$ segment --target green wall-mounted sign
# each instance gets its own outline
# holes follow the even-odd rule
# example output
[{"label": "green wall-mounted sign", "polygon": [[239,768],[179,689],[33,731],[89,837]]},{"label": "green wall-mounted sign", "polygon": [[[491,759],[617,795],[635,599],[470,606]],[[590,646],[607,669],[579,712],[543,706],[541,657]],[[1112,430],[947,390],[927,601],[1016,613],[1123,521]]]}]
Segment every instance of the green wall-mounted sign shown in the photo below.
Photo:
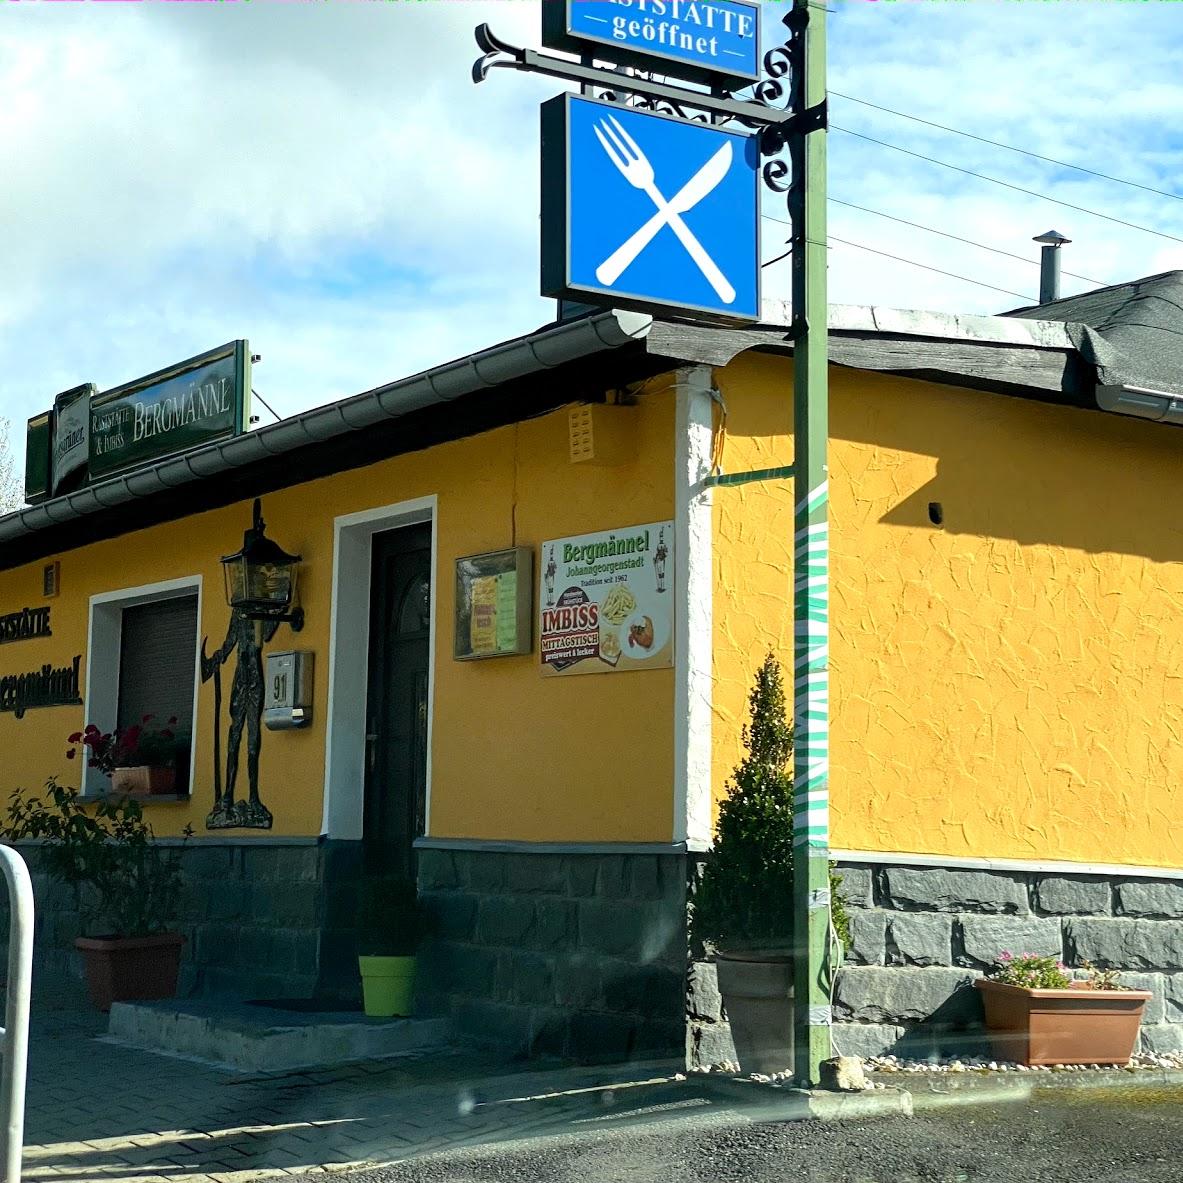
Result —
[{"label": "green wall-mounted sign", "polygon": [[30,504],[46,499],[50,492],[52,411],[46,411],[28,420],[27,431],[25,473],[25,498]]},{"label": "green wall-mounted sign", "polygon": [[56,397],[54,408],[28,421],[25,497],[32,504],[187,451],[248,430],[251,357],[247,340],[239,340],[103,393],[97,393],[93,385],[81,385]]},{"label": "green wall-mounted sign", "polygon": [[250,356],[247,341],[237,341],[90,399],[89,474],[91,482],[246,431],[249,410]]},{"label": "green wall-mounted sign", "polygon": [[87,478],[90,399],[97,393],[96,386],[88,383],[59,394],[54,402],[51,458],[52,490],[54,497],[70,491],[86,483]]}]

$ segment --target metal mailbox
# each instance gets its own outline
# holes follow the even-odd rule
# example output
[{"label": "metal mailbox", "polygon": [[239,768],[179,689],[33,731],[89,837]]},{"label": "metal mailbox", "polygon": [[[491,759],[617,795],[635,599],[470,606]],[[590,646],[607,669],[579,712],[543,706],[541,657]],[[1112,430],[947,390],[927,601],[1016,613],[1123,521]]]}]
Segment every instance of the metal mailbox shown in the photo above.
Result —
[{"label": "metal mailbox", "polygon": [[264,705],[263,722],[268,729],[279,730],[298,728],[310,725],[312,718],[314,655],[307,650],[269,653],[266,658],[266,697]]}]

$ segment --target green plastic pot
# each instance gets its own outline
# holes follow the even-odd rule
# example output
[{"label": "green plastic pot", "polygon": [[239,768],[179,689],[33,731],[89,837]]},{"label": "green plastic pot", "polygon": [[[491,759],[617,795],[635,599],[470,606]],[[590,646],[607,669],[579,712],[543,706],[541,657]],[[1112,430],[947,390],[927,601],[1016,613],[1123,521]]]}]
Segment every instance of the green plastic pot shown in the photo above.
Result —
[{"label": "green plastic pot", "polygon": [[411,1015],[414,990],[416,961],[415,956],[359,956],[359,966],[363,987],[364,1011],[367,1017],[407,1017]]}]

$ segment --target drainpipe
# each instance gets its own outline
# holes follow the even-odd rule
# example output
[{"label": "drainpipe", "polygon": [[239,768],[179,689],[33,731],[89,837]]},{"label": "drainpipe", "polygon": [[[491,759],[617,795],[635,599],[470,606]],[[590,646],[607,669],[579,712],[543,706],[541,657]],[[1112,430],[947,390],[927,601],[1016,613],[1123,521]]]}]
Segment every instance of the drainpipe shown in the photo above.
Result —
[{"label": "drainpipe", "polygon": [[1060,299],[1060,270],[1059,247],[1072,241],[1051,229],[1044,234],[1036,237],[1032,240],[1042,244],[1039,303],[1044,304]]}]

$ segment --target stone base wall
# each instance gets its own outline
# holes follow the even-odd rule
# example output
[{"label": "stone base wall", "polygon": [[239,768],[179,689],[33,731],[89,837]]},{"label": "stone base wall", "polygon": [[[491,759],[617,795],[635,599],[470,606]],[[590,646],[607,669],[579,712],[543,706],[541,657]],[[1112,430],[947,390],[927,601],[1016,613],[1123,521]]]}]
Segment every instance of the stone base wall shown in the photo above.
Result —
[{"label": "stone base wall", "polygon": [[[604,1060],[685,1055],[692,1065],[735,1059],[712,965],[688,965],[687,900],[695,856],[671,853],[513,852],[431,849],[420,852],[420,890],[433,929],[420,957],[419,1000],[426,1013],[449,1016],[463,1033],[497,1042],[523,1054]],[[1127,984],[1152,991],[1141,1036],[1146,1051],[1183,1051],[1183,882],[1177,880],[850,863],[841,867],[854,945],[835,986],[833,1043],[841,1054],[978,1055],[988,1050],[974,979],[989,971],[1001,950],[1055,955],[1072,967],[1115,968]],[[186,892],[180,928],[186,937],[180,988],[182,996],[359,1000],[356,925],[364,876],[361,843],[323,841],[313,845],[193,843],[181,853]],[[44,874],[38,846],[21,845],[33,874],[36,899],[35,989],[79,981],[83,967],[72,945],[80,924],[71,894]]]},{"label": "stone base wall", "polygon": [[852,927],[853,949],[837,983],[834,1001],[834,1042],[838,1052],[868,1056],[887,1052],[917,1056],[983,1053],[986,1049],[980,1001],[971,981],[989,971],[1002,951],[1056,956],[1075,969],[1088,961],[1097,967],[1120,969],[1125,984],[1154,992],[1146,1010],[1141,1039],[1143,1050],[1183,1051],[1183,881],[881,865],[840,866]]},{"label": "stone base wall", "polygon": [[[360,998],[354,925],[358,907],[361,872],[360,844],[323,842],[303,845],[193,844],[182,849],[181,864],[185,890],[177,928],[186,936],[179,988],[180,996],[228,995],[243,999],[330,997],[351,1001]],[[45,874],[38,845],[21,843],[20,849],[30,867],[35,894],[36,928],[34,963],[35,987],[55,991],[81,979],[84,968],[72,941],[80,934],[80,918],[71,892]],[[7,941],[7,908],[4,904],[1,938]]]},{"label": "stone base wall", "polygon": [[449,1014],[461,1032],[505,1044],[525,1056],[553,1055],[589,1060],[682,1056],[685,1044],[686,907],[690,857],[681,854],[529,853],[433,849],[420,852],[420,892],[433,918],[433,934],[419,964],[420,981],[440,1011]]},{"label": "stone base wall", "polygon": [[[460,1032],[496,1042],[526,1056],[555,1055],[586,1060],[681,1056],[685,1046],[687,856],[678,854],[518,853],[424,849],[420,859],[420,894],[430,917],[430,934],[419,956],[418,1005],[424,1013],[449,1016]],[[186,937],[179,990],[181,997],[226,996],[239,999],[324,998],[349,1003],[360,1001],[356,925],[365,875],[360,842],[323,841],[312,845],[191,843],[180,853],[185,889],[178,928]],[[46,875],[36,844],[21,848],[32,870],[36,898],[35,985],[43,993],[79,988],[84,967],[72,943],[81,930],[73,895]]]},{"label": "stone base wall", "polygon": [[[1141,1039],[1142,1051],[1183,1051],[1183,881],[859,864],[840,866],[854,944],[835,986],[833,1041],[836,1053],[867,1057],[888,1053],[917,1057],[989,1054],[979,996],[972,983],[991,969],[1002,951],[1056,956],[1072,968],[1083,968],[1086,960],[1099,968],[1120,970],[1124,984],[1154,993],[1145,1010]],[[687,995],[688,1063],[705,1067],[737,1059],[712,963],[692,964]]]}]

